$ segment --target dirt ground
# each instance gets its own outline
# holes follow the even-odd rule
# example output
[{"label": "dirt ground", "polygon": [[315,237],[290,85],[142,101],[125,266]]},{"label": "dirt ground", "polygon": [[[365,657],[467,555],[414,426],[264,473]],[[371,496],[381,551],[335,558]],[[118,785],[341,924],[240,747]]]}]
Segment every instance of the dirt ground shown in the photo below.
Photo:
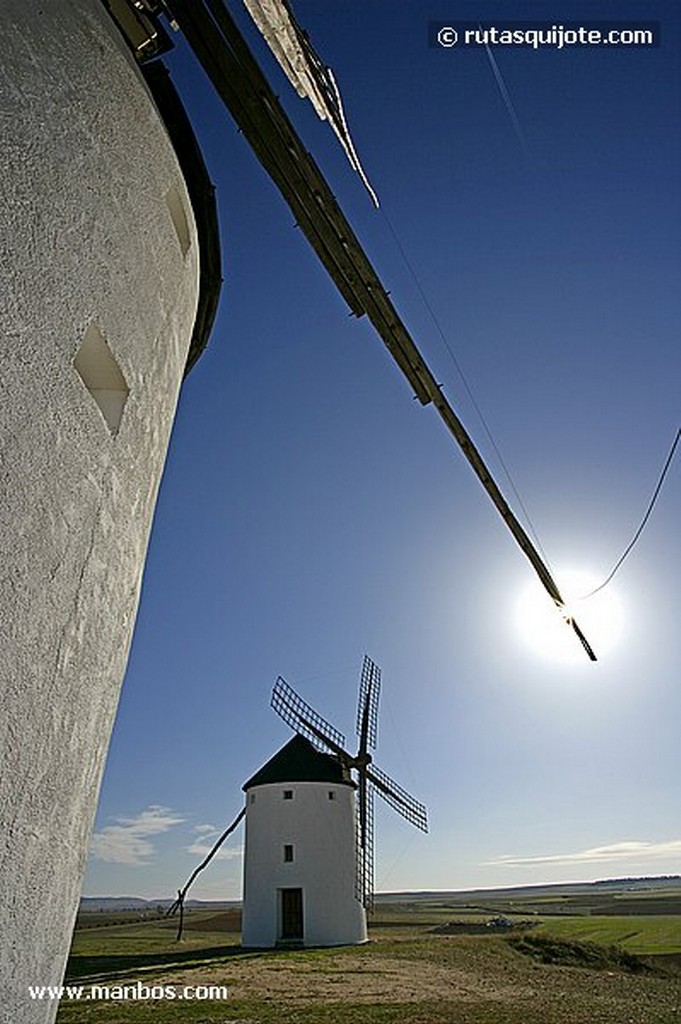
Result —
[{"label": "dirt ground", "polygon": [[[368,945],[360,949],[261,956],[240,956],[223,963],[155,977],[154,983],[185,985],[227,985],[232,1000],[262,1000],[281,1007],[291,1010],[307,1005],[354,1004],[394,1004],[449,1007],[452,1017],[437,1015],[431,1019],[515,1021],[526,1024],[681,1024],[681,976],[592,969],[541,964],[513,950],[502,940],[478,940],[477,944],[439,936],[417,946],[410,942]],[[475,1007],[486,1007],[485,1017],[470,1013]],[[419,1021],[431,1018],[418,1014]]]}]

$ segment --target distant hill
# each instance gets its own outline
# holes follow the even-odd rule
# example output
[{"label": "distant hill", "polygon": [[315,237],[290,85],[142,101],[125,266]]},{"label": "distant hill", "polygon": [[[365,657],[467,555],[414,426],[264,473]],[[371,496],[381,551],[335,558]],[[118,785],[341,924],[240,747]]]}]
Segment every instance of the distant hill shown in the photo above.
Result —
[{"label": "distant hill", "polygon": [[409,892],[377,893],[375,897],[377,902],[433,900],[442,898],[459,899],[474,897],[489,899],[551,895],[560,893],[565,894],[596,894],[600,892],[622,892],[675,889],[681,888],[681,875],[666,876],[630,877],[584,882],[559,883],[465,890],[430,890]]},{"label": "distant hill", "polygon": [[[143,911],[153,911],[158,908],[165,910],[175,901],[171,899],[146,899],[129,896],[106,897],[82,897],[80,901],[80,913],[88,913],[135,910]],[[208,909],[221,908],[226,909],[241,905],[239,901],[203,901],[190,899],[185,902],[185,907],[192,909]]]},{"label": "distant hill", "polygon": [[[495,889],[453,890],[433,890],[376,894],[376,902],[412,901],[483,896],[487,899],[501,897],[550,895],[554,893],[596,893],[600,891],[621,892],[673,889],[681,889],[681,875],[606,879],[592,882],[520,886]],[[82,897],[80,903],[80,913],[88,913],[135,910],[151,912],[158,908],[167,909],[174,901],[170,899],[146,899],[130,896],[104,897]],[[185,907],[191,909],[229,909],[242,906],[240,900],[215,901],[195,900],[186,900]]]},{"label": "distant hill", "polygon": [[592,886],[617,887],[633,889],[649,889],[651,888],[660,889],[668,887],[678,888],[681,883],[681,875],[666,875],[640,878],[634,877],[627,877],[601,880],[591,883]]}]

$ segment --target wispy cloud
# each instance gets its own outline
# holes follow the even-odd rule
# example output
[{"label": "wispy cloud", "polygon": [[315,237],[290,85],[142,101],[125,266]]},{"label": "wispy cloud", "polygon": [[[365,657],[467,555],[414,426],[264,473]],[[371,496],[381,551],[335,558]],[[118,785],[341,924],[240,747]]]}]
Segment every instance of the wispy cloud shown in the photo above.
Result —
[{"label": "wispy cloud", "polygon": [[[185,851],[197,857],[205,857],[209,854],[218,838],[222,834],[222,830],[212,825],[206,824],[195,826],[194,830],[198,837],[193,842]],[[243,855],[243,846],[233,847],[223,845],[215,855],[215,859],[226,860],[240,859]]]},{"label": "wispy cloud", "polygon": [[164,833],[184,820],[168,808],[152,805],[133,818],[118,818],[115,825],[108,826],[93,834],[90,846],[90,855],[92,859],[133,866],[140,866],[148,864],[154,852],[154,845],[149,841],[149,837]]},{"label": "wispy cloud", "polygon": [[512,855],[503,855],[485,863],[489,865],[514,867],[519,866],[544,864],[567,865],[578,863],[616,863],[622,861],[634,860],[643,862],[661,860],[666,858],[679,857],[681,853],[681,839],[662,842],[654,842],[635,840],[627,840],[605,846],[588,848],[584,850],[568,853],[525,857]]},{"label": "wispy cloud", "polygon": [[219,833],[217,827],[212,824],[204,824],[195,826],[194,831],[198,834],[213,834],[218,835]]}]

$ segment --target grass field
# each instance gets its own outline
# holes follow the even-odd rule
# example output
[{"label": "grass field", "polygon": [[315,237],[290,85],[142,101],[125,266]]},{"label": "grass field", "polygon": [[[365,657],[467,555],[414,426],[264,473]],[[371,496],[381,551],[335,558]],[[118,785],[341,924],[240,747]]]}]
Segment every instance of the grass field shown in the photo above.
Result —
[{"label": "grass field", "polygon": [[609,945],[617,945],[629,952],[646,956],[666,954],[681,954],[681,916],[648,916],[632,917],[609,916],[558,918],[547,918],[537,929],[539,934],[571,940],[587,941]]},{"label": "grass field", "polygon": [[[367,946],[291,951],[242,952],[237,932],[201,930],[215,924],[215,914],[195,914],[181,943],[174,942],[174,926],[163,922],[145,922],[83,931],[76,934],[67,981],[83,985],[84,998],[61,1001],[57,1024],[273,1024],[280,1021],[295,1024],[575,1024],[677,1024],[681,1019],[681,970],[673,958],[656,957],[647,964],[623,951],[629,946],[669,953],[680,946],[681,918],[667,917],[658,930],[645,918],[638,943],[626,930],[632,921],[605,917],[599,922],[576,919],[547,920],[528,931],[502,935],[434,934],[432,921],[404,920],[410,914],[398,913],[373,929]],[[179,998],[185,986],[203,996],[211,984],[224,987],[218,999]],[[110,999],[90,999],[93,983],[109,986]],[[592,943],[594,937],[622,941],[619,949]],[[597,933],[587,927],[601,924],[604,931]],[[170,985],[176,998],[166,996]]]},{"label": "grass field", "polygon": [[[658,904],[659,913],[599,913],[594,905],[580,912],[538,913],[534,896],[532,906],[514,899],[512,908],[497,899],[487,901],[487,908],[456,898],[381,903],[371,927],[367,946],[319,950],[242,952],[236,913],[203,909],[189,913],[182,943],[175,942],[175,922],[157,919],[77,929],[67,974],[67,985],[84,985],[83,998],[61,1001],[57,1024],[391,1024],[665,1024],[681,1024],[681,906]],[[485,921],[502,912],[521,927],[484,928]],[[219,999],[180,998],[186,986],[192,995],[207,995],[207,986],[222,986]],[[109,985],[110,1000],[91,999],[90,984]],[[650,895],[641,901],[641,909],[650,910]],[[121,986],[138,986],[125,993]]]}]

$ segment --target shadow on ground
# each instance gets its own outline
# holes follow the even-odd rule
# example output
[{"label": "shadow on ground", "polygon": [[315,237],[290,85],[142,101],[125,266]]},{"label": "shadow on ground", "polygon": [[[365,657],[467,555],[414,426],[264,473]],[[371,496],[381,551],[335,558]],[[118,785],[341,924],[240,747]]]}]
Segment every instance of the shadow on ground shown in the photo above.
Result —
[{"label": "shadow on ground", "polygon": [[93,981],[104,977],[108,979],[127,977],[141,973],[148,975],[167,971],[169,967],[175,971],[195,968],[199,963],[203,965],[213,962],[239,957],[251,957],[261,955],[251,950],[246,950],[239,945],[230,946],[221,945],[212,947],[197,948],[167,952],[138,953],[134,954],[72,954],[69,960],[66,973],[66,983],[87,979]]}]

